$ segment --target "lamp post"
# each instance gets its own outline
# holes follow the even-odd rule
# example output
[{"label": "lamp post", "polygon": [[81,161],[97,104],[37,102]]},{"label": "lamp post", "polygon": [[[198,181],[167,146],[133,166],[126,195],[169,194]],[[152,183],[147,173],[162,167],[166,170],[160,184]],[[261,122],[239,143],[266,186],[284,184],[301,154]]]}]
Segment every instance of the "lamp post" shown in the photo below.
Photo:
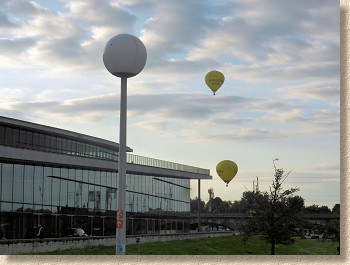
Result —
[{"label": "lamp post", "polygon": [[126,235],[126,214],[125,210],[126,202],[126,137],[127,105],[127,78],[135,76],[141,72],[145,65],[147,58],[147,53],[144,44],[135,36],[128,34],[120,34],[111,38],[106,44],[103,55],[103,61],[106,68],[111,74],[121,78],[120,114],[119,154],[119,160],[118,171],[119,177],[118,192],[117,213],[116,236],[116,255],[125,255]]}]

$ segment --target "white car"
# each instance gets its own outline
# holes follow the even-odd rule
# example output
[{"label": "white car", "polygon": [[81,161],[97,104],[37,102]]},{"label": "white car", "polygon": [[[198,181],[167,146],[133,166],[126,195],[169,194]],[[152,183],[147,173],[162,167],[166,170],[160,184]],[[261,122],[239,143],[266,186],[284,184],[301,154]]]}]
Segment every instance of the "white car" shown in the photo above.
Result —
[{"label": "white car", "polygon": [[73,237],[81,237],[88,236],[82,228],[70,228],[66,230],[66,236]]}]

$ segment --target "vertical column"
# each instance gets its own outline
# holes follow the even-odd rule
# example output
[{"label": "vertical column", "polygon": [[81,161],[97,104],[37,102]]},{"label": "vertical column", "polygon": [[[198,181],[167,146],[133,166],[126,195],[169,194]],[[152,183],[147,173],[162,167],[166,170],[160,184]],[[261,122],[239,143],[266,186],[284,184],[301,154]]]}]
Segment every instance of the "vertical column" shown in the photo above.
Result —
[{"label": "vertical column", "polygon": [[119,147],[119,161],[118,172],[119,176],[118,197],[117,215],[116,238],[116,255],[125,255],[126,235],[126,214],[125,210],[126,200],[126,137],[127,99],[127,78],[122,76],[121,81],[121,87],[120,110],[120,124]]},{"label": "vertical column", "polygon": [[201,215],[200,200],[201,202],[200,193],[200,179],[198,179],[198,232],[200,232],[201,222]]}]

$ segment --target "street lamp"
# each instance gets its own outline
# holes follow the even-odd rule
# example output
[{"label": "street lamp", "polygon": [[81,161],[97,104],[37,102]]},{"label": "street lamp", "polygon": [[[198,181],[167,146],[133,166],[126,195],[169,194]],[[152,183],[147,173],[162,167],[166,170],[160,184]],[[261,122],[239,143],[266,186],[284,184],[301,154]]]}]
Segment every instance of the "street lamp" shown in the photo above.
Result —
[{"label": "street lamp", "polygon": [[111,38],[106,44],[103,55],[103,61],[106,68],[111,74],[121,78],[120,116],[119,152],[119,160],[118,171],[119,177],[118,194],[117,213],[116,236],[116,255],[125,255],[126,235],[126,214],[125,210],[126,200],[126,145],[127,95],[127,78],[135,76],[141,72],[145,65],[147,58],[147,53],[144,44],[135,36],[128,34],[120,34]]}]

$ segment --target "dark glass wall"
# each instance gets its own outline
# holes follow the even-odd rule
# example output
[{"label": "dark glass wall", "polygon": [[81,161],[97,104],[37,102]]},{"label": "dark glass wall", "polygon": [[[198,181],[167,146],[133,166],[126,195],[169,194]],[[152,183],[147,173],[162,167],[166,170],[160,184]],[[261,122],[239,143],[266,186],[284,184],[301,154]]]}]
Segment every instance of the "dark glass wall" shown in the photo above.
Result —
[{"label": "dark glass wall", "polygon": [[[65,229],[71,227],[81,227],[89,234],[104,235],[115,234],[115,213],[117,202],[117,173],[113,172],[38,166],[6,163],[0,163],[0,224],[8,238],[30,238],[34,236],[35,227],[39,224],[45,225],[47,236],[55,237],[62,236]],[[164,214],[189,213],[190,180],[184,179],[166,178],[133,174],[127,174],[126,212],[133,213],[154,214],[159,216]],[[138,231],[136,227],[128,224],[134,233],[144,231]],[[152,227],[152,231],[156,231],[155,224],[147,223],[148,226]],[[141,220],[132,218],[134,223],[140,225]],[[114,222],[113,227],[107,226]]]},{"label": "dark glass wall", "polygon": [[118,151],[108,148],[65,138],[33,131],[26,129],[21,129],[9,126],[0,125],[0,145],[12,146],[13,147],[27,149],[42,151],[69,155],[78,156],[107,160],[118,161]]}]

